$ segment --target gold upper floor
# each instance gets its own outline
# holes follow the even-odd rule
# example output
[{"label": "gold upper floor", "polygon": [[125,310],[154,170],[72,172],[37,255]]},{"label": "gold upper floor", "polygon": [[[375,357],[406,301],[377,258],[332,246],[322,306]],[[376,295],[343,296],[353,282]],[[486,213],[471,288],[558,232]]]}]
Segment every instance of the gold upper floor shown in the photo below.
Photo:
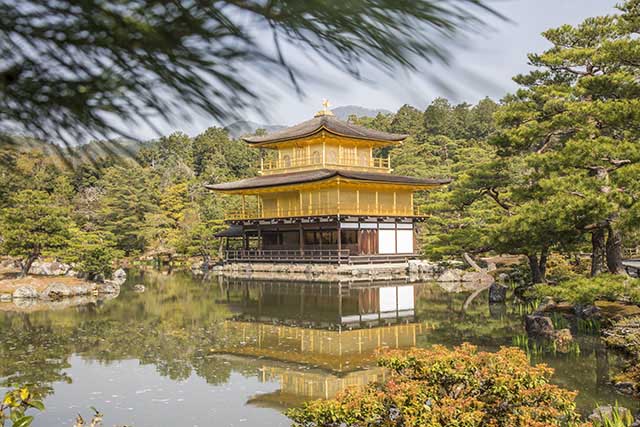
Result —
[{"label": "gold upper floor", "polygon": [[389,154],[385,157],[374,157],[374,149],[384,145],[379,142],[359,140],[336,135],[323,130],[316,134],[303,138],[272,145],[261,157],[260,174],[267,175],[318,169],[330,169],[353,170],[368,172],[387,173],[392,172]]},{"label": "gold upper floor", "polygon": [[380,184],[349,183],[333,181],[331,182],[292,186],[285,188],[273,188],[253,193],[249,198],[246,193],[240,200],[240,206],[235,209],[226,209],[225,220],[263,219],[268,218],[285,218],[330,215],[353,215],[417,217],[423,216],[414,204],[413,188],[399,185]]}]

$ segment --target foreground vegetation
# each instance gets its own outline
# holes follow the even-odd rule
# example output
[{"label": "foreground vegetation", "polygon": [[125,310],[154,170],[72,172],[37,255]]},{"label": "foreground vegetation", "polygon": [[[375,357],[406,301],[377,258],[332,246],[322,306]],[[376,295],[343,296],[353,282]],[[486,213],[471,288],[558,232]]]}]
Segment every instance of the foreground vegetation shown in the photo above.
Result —
[{"label": "foreground vegetation", "polygon": [[[476,347],[466,344],[451,350],[438,345],[428,350],[393,351],[385,354],[379,359],[379,365],[391,370],[392,376],[387,382],[371,384],[363,389],[349,389],[333,400],[309,402],[301,408],[289,410],[288,414],[294,421],[296,426],[365,426],[369,425],[392,426],[463,426],[467,427],[478,426],[574,426],[583,425],[574,405],[575,394],[550,383],[552,370],[543,365],[530,366],[526,355],[518,349],[504,348],[495,353],[480,352]],[[630,425],[631,419],[623,419],[618,425]]]}]

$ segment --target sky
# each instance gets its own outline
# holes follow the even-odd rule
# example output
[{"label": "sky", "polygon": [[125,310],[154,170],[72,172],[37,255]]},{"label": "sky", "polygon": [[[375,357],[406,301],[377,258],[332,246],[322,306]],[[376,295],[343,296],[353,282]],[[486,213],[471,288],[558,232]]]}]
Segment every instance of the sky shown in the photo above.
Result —
[{"label": "sky", "polygon": [[[310,63],[293,49],[285,52],[291,62],[307,67],[311,77],[301,83],[305,96],[298,96],[293,89],[284,87],[277,89],[277,97],[269,100],[266,117],[256,112],[247,112],[245,119],[270,124],[292,125],[311,118],[320,109],[323,97],[328,99],[333,107],[352,105],[395,111],[404,104],[411,104],[423,110],[435,97],[444,96],[455,102],[465,102],[473,103],[486,96],[497,99],[516,88],[510,77],[528,71],[527,53],[540,52],[550,46],[541,35],[544,30],[566,24],[578,24],[588,17],[614,13],[617,0],[492,0],[491,5],[510,20],[504,21],[494,18],[487,20],[491,28],[456,47],[452,52],[452,63],[448,66],[433,64],[413,74],[399,73],[391,77],[371,69],[364,68],[362,73],[367,83],[351,78],[320,62]],[[182,123],[178,125],[157,124],[164,134],[179,130],[193,136],[216,123],[204,116],[195,116],[192,123]],[[141,127],[135,132],[139,138],[146,139],[154,136],[151,130]],[[435,75],[450,87],[444,88],[434,83],[428,75]],[[318,80],[312,76],[322,76]]]}]

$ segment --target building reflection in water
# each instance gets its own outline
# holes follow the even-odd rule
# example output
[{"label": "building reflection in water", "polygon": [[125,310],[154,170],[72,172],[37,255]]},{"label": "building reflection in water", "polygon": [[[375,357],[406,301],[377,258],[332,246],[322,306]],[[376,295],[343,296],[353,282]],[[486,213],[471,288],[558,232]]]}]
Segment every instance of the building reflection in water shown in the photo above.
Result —
[{"label": "building reflection in water", "polygon": [[245,357],[247,363],[256,363],[261,381],[278,381],[281,387],[277,392],[255,396],[249,403],[259,405],[286,407],[311,399],[328,398],[350,386],[361,386],[369,382],[384,379],[386,371],[375,366],[376,350],[383,348],[408,348],[416,345],[416,336],[425,331],[426,325],[415,321],[415,286],[404,283],[364,284],[359,285],[319,283],[254,283],[250,284],[230,283],[231,287],[239,286],[243,288],[242,297],[237,301],[227,300],[237,315],[224,323],[224,344],[216,351],[223,355]]}]

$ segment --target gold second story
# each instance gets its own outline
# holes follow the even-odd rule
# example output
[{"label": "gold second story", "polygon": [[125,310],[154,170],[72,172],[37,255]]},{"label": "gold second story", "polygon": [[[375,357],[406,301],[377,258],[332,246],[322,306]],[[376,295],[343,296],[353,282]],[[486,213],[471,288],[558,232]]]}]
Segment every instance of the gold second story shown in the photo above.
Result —
[{"label": "gold second story", "polygon": [[227,210],[226,220],[282,218],[333,215],[401,216],[406,217],[421,216],[414,204],[414,191],[434,188],[449,181],[413,178],[386,174],[373,174],[364,172],[321,169],[312,171],[257,177],[231,183],[208,186],[208,188],[231,194],[242,195],[238,209]]}]

